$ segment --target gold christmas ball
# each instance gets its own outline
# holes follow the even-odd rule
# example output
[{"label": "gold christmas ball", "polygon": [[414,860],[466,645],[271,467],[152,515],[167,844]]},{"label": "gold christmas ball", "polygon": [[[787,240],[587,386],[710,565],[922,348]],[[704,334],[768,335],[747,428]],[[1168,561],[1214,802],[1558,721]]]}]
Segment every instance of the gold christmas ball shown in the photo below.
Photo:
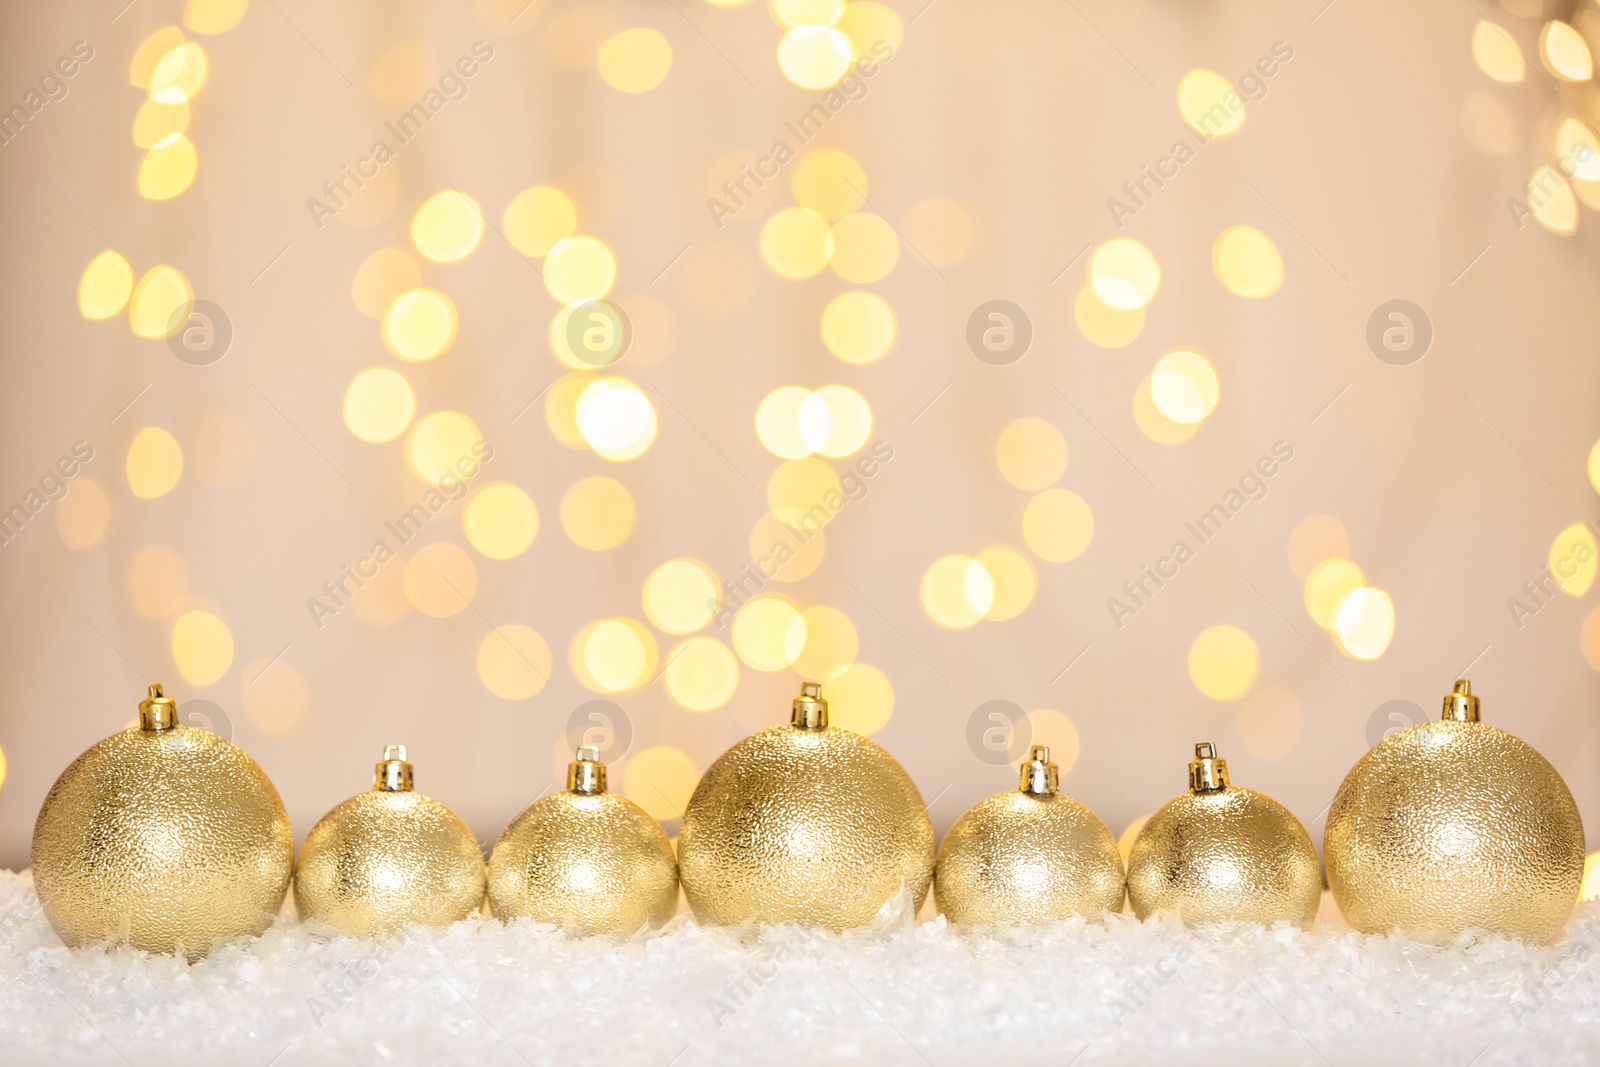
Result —
[{"label": "gold christmas ball", "polygon": [[1032,924],[1122,909],[1125,873],[1115,840],[1104,823],[1085,806],[1058,792],[1058,769],[1045,746],[1032,746],[1029,760],[1022,764],[1020,788],[988,798],[964,813],[949,831],[939,851],[934,874],[934,892],[940,910],[954,923],[969,925]]},{"label": "gold christmas ball", "polygon": [[816,683],[805,683],[794,704],[791,723],[762,731],[733,746],[710,767],[692,795],[682,820],[678,843],[684,891],[697,920],[710,924],[785,923],[841,929],[865,925],[887,909],[913,916],[926,895],[932,875],[934,851],[932,827],[919,791],[901,766],[884,750],[861,735],[828,725],[827,706]]},{"label": "gold christmas ball", "polygon": [[287,890],[294,861],[292,829],[278,793],[260,767],[243,751],[209,731],[177,724],[177,707],[156,683],[140,706],[140,726],[108,737],[82,754],[59,776],[40,809],[32,844],[33,881],[46,916],[64,943],[75,948],[110,939],[149,952],[201,958],[214,942],[263,932],[274,920]]},{"label": "gold christmas ball", "polygon": [[390,745],[375,770],[374,788],[340,803],[317,823],[302,845],[294,877],[294,896],[302,919],[323,922],[348,934],[381,937],[409,925],[445,926],[479,912],[485,891],[485,868],[478,843],[466,825],[445,804],[413,791],[413,769],[403,745]]},{"label": "gold christmas ball", "polygon": [[629,935],[645,927],[658,927],[672,917],[677,907],[678,872],[670,841],[656,821],[630,800],[606,791],[606,769],[594,747],[579,747],[576,760],[569,765],[568,790],[539,798],[509,825],[495,847],[489,863],[488,898],[493,915],[503,920],[523,918],[560,925],[579,934]]},{"label": "gold christmas ball", "polygon": [[1127,888],[1130,902],[1140,920],[1158,912],[1175,911],[1187,924],[1250,922],[1268,925],[1285,919],[1309,930],[1319,907],[1322,883],[1320,865],[1311,839],[1294,815],[1273,799],[1252,790],[1230,784],[1225,760],[1216,757],[1213,744],[1196,744],[1196,759],[1190,763],[1190,789],[1151,816],[1136,838],[1129,855]]},{"label": "gold christmas ball", "polygon": [[1330,808],[1325,837],[1329,884],[1345,919],[1358,931],[1373,933],[1398,929],[1419,940],[1447,944],[1468,928],[1542,943],[1555,939],[1575,905],[1584,869],[1584,835],[1578,810],[1563,779],[1537,751],[1510,734],[1479,721],[1479,699],[1463,679],[1445,699],[1443,719],[1403,729],[1378,743],[1349,771]]}]

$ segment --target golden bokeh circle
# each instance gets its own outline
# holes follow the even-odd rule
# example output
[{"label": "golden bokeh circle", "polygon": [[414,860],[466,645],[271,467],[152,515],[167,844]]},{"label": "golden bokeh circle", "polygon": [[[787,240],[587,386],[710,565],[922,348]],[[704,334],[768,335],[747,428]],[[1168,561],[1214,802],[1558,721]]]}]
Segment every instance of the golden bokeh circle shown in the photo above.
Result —
[{"label": "golden bokeh circle", "polygon": [[670,697],[681,707],[691,712],[702,713],[714,711],[726,705],[736,693],[740,675],[738,661],[725,644],[715,638],[703,635],[688,638],[668,653],[664,675],[665,686]]},{"label": "golden bokeh circle", "polygon": [[980,561],[972,557],[959,554],[950,554],[935,560],[924,573],[920,586],[920,602],[926,614],[935,624],[947,629],[963,629],[971,627],[984,618],[993,606],[995,589],[993,577]]},{"label": "golden bokeh circle", "polygon": [[1216,624],[1202,631],[1192,643],[1188,655],[1188,671],[1191,681],[1202,694],[1214,700],[1226,702],[1238,700],[1249,694],[1259,676],[1260,666],[1260,649],[1252,637],[1240,628],[1227,624]]},{"label": "golden bokeh circle", "polygon": [[883,298],[873,293],[862,291],[852,291],[841,294],[830,301],[822,313],[820,325],[822,339],[829,352],[846,363],[867,364],[880,360],[891,350],[896,339],[897,327],[894,312]]},{"label": "golden bokeh circle", "polygon": [[479,246],[485,229],[482,209],[472,197],[453,189],[446,189],[435,194],[417,208],[410,227],[410,236],[415,247],[427,259],[441,263],[452,263],[463,259]]},{"label": "golden bokeh circle", "polygon": [[1075,559],[1088,549],[1094,534],[1094,514],[1088,503],[1076,493],[1063,489],[1047,489],[1035,496],[1026,507],[1022,522],[1024,539],[1030,550],[1043,559],[1052,562],[1065,562]]},{"label": "golden bokeh circle", "polygon": [[1253,226],[1239,225],[1226,230],[1218,237],[1213,249],[1213,266],[1215,274],[1224,286],[1237,295],[1253,299],[1263,298],[1277,291],[1284,281],[1284,268],[1282,258],[1276,246],[1266,234]]},{"label": "golden bokeh circle", "polygon": [[348,386],[343,400],[343,417],[346,427],[360,440],[372,443],[387,442],[402,434],[409,425],[415,411],[414,393],[404,376],[391,368],[370,368],[358,373]]},{"label": "golden bokeh circle", "polygon": [[548,682],[553,668],[552,651],[542,635],[532,628],[519,623],[508,623],[496,627],[480,644],[476,658],[476,667],[480,680],[491,693],[505,700],[522,700],[530,698],[540,692]]},{"label": "golden bokeh circle", "polygon": [[599,48],[596,60],[601,77],[612,87],[628,94],[643,93],[655,88],[665,80],[672,66],[672,49],[666,38],[657,30],[647,27],[634,27],[622,31],[607,39]]},{"label": "golden bokeh circle", "polygon": [[646,618],[662,632],[677,635],[688,634],[700,629],[710,622],[717,610],[722,592],[715,574],[707,564],[691,559],[674,559],[659,565],[644,580],[641,597]]},{"label": "golden bokeh circle", "polygon": [[232,663],[234,654],[234,640],[230,629],[222,619],[213,613],[205,610],[192,610],[178,617],[173,626],[171,637],[171,651],[176,666],[186,682],[195,687],[204,687],[215,683],[225,675]]},{"label": "golden bokeh circle", "polygon": [[731,629],[731,639],[735,652],[745,664],[758,671],[774,672],[786,669],[794,663],[795,629],[797,623],[802,630],[798,647],[803,648],[804,642],[802,613],[789,599],[779,596],[767,595],[751,599],[740,607],[734,617]]},{"label": "golden bokeh circle", "polygon": [[512,559],[524,553],[533,544],[539,529],[539,515],[535,503],[525,490],[511,483],[497,483],[484,486],[474,491],[462,512],[463,533],[473,548],[488,558],[498,560]]},{"label": "golden bokeh circle", "polygon": [[1060,479],[1068,464],[1068,446],[1062,434],[1053,424],[1034,416],[1015,419],[1002,430],[995,447],[995,457],[1001,473],[1007,482],[1020,489],[1035,491],[1047,488]]},{"label": "golden bokeh circle", "polygon": [[184,455],[182,447],[170,432],[160,427],[144,427],[135,436],[127,452],[125,470],[130,489],[137,498],[149,500],[164,496],[179,484],[184,468]]},{"label": "golden bokeh circle", "polygon": [[632,531],[637,517],[637,509],[632,495],[622,482],[604,476],[588,476],[572,484],[563,495],[560,512],[563,530],[574,544],[591,551],[607,551],[623,543]]},{"label": "golden bokeh circle", "polygon": [[456,337],[459,324],[454,304],[446,294],[432,288],[413,288],[398,295],[384,313],[379,333],[387,349],[398,358],[410,362],[425,361],[436,357],[450,347]]},{"label": "golden bokeh circle", "polygon": [[418,611],[435,618],[447,618],[458,614],[467,609],[477,590],[477,570],[470,556],[456,544],[449,542],[434,542],[418,549],[404,564],[403,582],[406,599]]},{"label": "golden bokeh circle", "polygon": [[475,475],[488,449],[481,432],[469,416],[453,411],[440,411],[424,416],[413,424],[406,441],[406,458],[412,472],[423,481],[438,485],[452,485]]}]

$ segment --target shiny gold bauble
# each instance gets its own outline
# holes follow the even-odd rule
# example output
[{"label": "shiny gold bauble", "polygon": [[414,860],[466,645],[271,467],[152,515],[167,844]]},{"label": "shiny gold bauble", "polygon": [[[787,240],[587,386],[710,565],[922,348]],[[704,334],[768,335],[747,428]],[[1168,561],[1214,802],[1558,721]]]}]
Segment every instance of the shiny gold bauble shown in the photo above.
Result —
[{"label": "shiny gold bauble", "polygon": [[1058,770],[1045,746],[1032,746],[1029,760],[1022,763],[1020,788],[985,799],[961,816],[948,833],[937,856],[933,885],[938,906],[951,922],[968,925],[1033,924],[1063,919],[1075,915],[1093,916],[1121,909],[1124,895],[1124,868],[1115,840],[1105,825],[1089,808],[1058,792]]},{"label": "shiny gold bauble", "polygon": [[345,933],[361,936],[382,936],[409,925],[445,926],[479,912],[485,891],[485,868],[478,843],[466,825],[445,804],[413,791],[413,769],[403,745],[390,745],[376,767],[374,789],[343,801],[319,821],[303,842],[294,877],[294,895],[301,919],[325,923]]},{"label": "shiny gold bauble", "polygon": [[568,790],[539,798],[510,824],[496,845],[489,864],[488,897],[492,913],[503,920],[522,918],[560,925],[575,933],[625,935],[664,924],[677,910],[678,873],[671,843],[657,822],[633,802],[606,790],[605,768],[594,747],[578,748],[578,759],[569,765]]},{"label": "shiny gold bauble", "polygon": [[1309,930],[1319,907],[1322,881],[1320,865],[1311,839],[1296,817],[1275,800],[1252,790],[1230,784],[1225,760],[1217,758],[1211,743],[1196,745],[1196,759],[1190,763],[1190,789],[1150,816],[1131,847],[1128,866],[1128,896],[1139,919],[1161,912],[1175,912],[1188,924],[1248,922],[1270,925],[1284,919]]},{"label": "shiny gold bauble", "polygon": [[785,923],[841,929],[866,925],[886,909],[913,916],[927,893],[933,870],[934,838],[921,795],[902,767],[884,750],[863,736],[827,724],[827,705],[815,683],[806,683],[794,705],[791,723],[761,731],[730,748],[708,770],[688,802],[677,841],[685,894],[697,920],[710,924]]},{"label": "shiny gold bauble", "polygon": [[1536,750],[1508,733],[1479,721],[1479,705],[1468,681],[1462,679],[1445,699],[1443,720],[1413,726],[1389,736],[1368,752],[1347,775],[1329,810],[1325,839],[1329,884],[1345,919],[1357,930],[1372,933],[1397,929],[1425,942],[1448,943],[1470,928],[1537,942],[1555,939],[1576,903],[1584,866],[1584,834],[1576,804],[1562,778]]},{"label": "shiny gold bauble", "polygon": [[209,731],[177,724],[176,705],[155,684],[140,707],[140,726],[108,737],[82,754],[58,778],[39,811],[32,844],[33,881],[45,914],[62,941],[73,948],[111,939],[151,953],[180,953],[197,960],[217,941],[261,933],[272,923],[284,899],[293,867],[293,834],[280,797],[262,769],[240,749]]}]

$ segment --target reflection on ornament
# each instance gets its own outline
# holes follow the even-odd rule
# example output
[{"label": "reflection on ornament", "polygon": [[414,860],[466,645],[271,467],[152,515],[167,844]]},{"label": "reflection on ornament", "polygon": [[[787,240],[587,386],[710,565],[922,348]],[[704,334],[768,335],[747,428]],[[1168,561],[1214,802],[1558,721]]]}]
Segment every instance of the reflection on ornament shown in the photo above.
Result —
[{"label": "reflection on ornament", "polygon": [[1329,884],[1345,918],[1356,929],[1369,934],[1398,929],[1419,940],[1448,944],[1469,928],[1544,943],[1555,938],[1576,902],[1584,868],[1584,836],[1579,813],[1567,785],[1535,749],[1504,731],[1480,722],[1479,699],[1464,678],[1445,699],[1442,719],[1401,730],[1378,743],[1350,770],[1330,808],[1325,839]]},{"label": "reflection on ornament", "polygon": [[478,843],[464,823],[444,804],[413,791],[413,770],[404,745],[389,745],[375,769],[373,789],[342,802],[319,821],[303,842],[295,872],[294,893],[301,918],[328,924],[347,934],[381,937],[410,924],[445,926],[479,911],[485,891],[485,870]]},{"label": "reflection on ornament", "polygon": [[678,844],[685,893],[697,919],[709,924],[786,923],[841,929],[864,925],[881,916],[911,918],[926,896],[933,870],[934,840],[922,797],[907,773],[887,752],[865,737],[828,724],[828,706],[817,683],[806,682],[793,705],[791,723],[763,730],[730,748],[706,772],[684,812]]},{"label": "reflection on ornament", "polygon": [[952,922],[971,925],[1028,924],[1121,910],[1124,890],[1124,868],[1114,839],[1104,823],[1082,804],[1058,792],[1058,769],[1046,746],[1035,745],[1021,768],[1021,787],[986,799],[967,811],[952,827],[939,851],[934,878],[935,896],[941,910]]},{"label": "reflection on ornament", "polygon": [[1132,846],[1128,866],[1128,894],[1135,913],[1142,919],[1158,912],[1175,911],[1187,923],[1250,922],[1270,924],[1286,920],[1308,929],[1316,915],[1321,893],[1321,873],[1314,847],[1303,826],[1286,808],[1263,794],[1230,784],[1226,765],[1209,742],[1195,745],[1196,759],[1189,764],[1190,789],[1150,817]]},{"label": "reflection on ornament", "polygon": [[606,768],[594,746],[583,746],[569,767],[567,790],[539,798],[510,824],[496,845],[489,864],[488,897],[493,915],[503,920],[522,918],[559,925],[579,934],[627,935],[666,923],[677,907],[678,872],[670,841],[655,820],[633,802],[606,790]]},{"label": "reflection on ornament", "polygon": [[288,887],[294,857],[291,827],[279,796],[262,769],[241,750],[209,731],[178,724],[176,705],[156,683],[140,706],[139,725],[100,741],[72,763],[55,782],[39,813],[32,844],[33,880],[45,913],[58,935],[71,948],[111,939],[144,951],[201,958],[214,942],[262,932],[271,925]]}]

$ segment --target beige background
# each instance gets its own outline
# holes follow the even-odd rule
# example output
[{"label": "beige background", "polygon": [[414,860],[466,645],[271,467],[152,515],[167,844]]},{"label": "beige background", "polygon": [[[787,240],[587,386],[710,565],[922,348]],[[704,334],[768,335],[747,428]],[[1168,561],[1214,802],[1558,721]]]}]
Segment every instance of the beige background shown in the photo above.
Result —
[{"label": "beige background", "polygon": [[[0,718],[0,866],[25,867],[32,822],[50,782],[81,749],[127,722],[147,679],[216,703],[278,785],[299,833],[365,782],[384,742],[410,743],[421,788],[453,805],[487,841],[553,779],[553,749],[585,691],[564,663],[571,636],[588,620],[639,613],[640,582],[663,559],[690,555],[729,575],[742,564],[775,459],[753,434],[755,404],[779,385],[845,382],[866,396],[895,458],[831,527],[824,564],[785,594],[847,611],[861,633],[861,657],[893,680],[896,712],[878,736],[922,786],[940,834],[970,803],[1015,781],[968,751],[967,717],[993,698],[1063,711],[1075,724],[1082,750],[1064,785],[1119,830],[1181,789],[1191,743],[1214,739],[1238,781],[1279,797],[1313,829],[1365,740],[1372,710],[1396,698],[1429,710],[1468,663],[1490,719],[1538,746],[1565,775],[1595,836],[1600,824],[1594,672],[1580,654],[1579,627],[1596,600],[1563,598],[1516,628],[1505,603],[1539,572],[1556,531],[1596,514],[1584,460],[1596,436],[1597,220],[1586,214],[1575,238],[1515,225],[1504,203],[1553,151],[1560,95],[1536,70],[1521,86],[1497,87],[1472,62],[1473,4],[1291,3],[932,3],[910,25],[901,51],[823,136],[866,166],[873,206],[898,224],[912,204],[935,195],[961,202],[976,228],[972,255],[936,272],[910,248],[875,290],[897,310],[902,336],[887,360],[860,368],[839,363],[817,341],[817,315],[845,283],[827,273],[800,284],[772,276],[755,254],[760,221],[792,200],[779,182],[718,233],[703,204],[722,157],[753,158],[817,95],[785,82],[773,61],[779,29],[760,4],[721,10],[699,0],[594,4],[616,27],[656,26],[675,50],[667,82],[638,97],[551,62],[547,26],[572,3],[537,2],[507,35],[488,28],[469,3],[256,3],[239,29],[204,42],[213,67],[189,128],[202,162],[194,187],[168,204],[138,199],[129,127],[143,96],[126,78],[133,47],[182,11],[174,0],[138,0],[113,21],[121,2],[6,5],[0,37],[0,102],[9,107],[77,39],[97,55],[0,157],[1,500],[7,507],[80,438],[97,451],[86,471],[111,496],[112,525],[97,546],[69,552],[46,514],[0,551],[0,673],[8,688]],[[620,260],[617,301],[659,300],[673,324],[617,366],[655,401],[662,429],[648,454],[622,466],[558,445],[535,409],[510,420],[561,371],[543,339],[555,305],[527,263],[491,232],[466,262],[424,269],[461,309],[461,337],[438,361],[408,368],[422,411],[451,407],[471,413],[497,451],[491,475],[524,486],[541,509],[538,542],[516,561],[479,560],[475,611],[372,628],[344,612],[317,631],[304,601],[422,492],[393,444],[362,444],[340,422],[344,385],[363,366],[396,364],[348,295],[355,268],[379,246],[401,246],[415,205],[452,183],[497,213],[523,187],[561,185]],[[1178,79],[1195,66],[1235,75],[1281,39],[1295,50],[1238,136],[1209,146],[1125,228],[1158,256],[1165,278],[1142,337],[1121,351],[1090,346],[1072,323],[1083,246],[1113,236],[1104,200],[1185,132],[1173,102]],[[1094,507],[1096,539],[1077,561],[1039,564],[1039,597],[1021,618],[953,633],[932,625],[916,600],[921,573],[938,556],[1020,541],[1025,494],[998,477],[992,444],[1004,424],[1024,414],[1054,422],[1072,449],[1063,482]],[[402,38],[424,38],[446,63],[482,37],[497,56],[392,165],[403,195],[387,219],[314,228],[304,203],[398,111],[367,88],[373,59]],[[116,321],[84,322],[74,306],[79,272],[108,245],[140,264],[173,263],[231,316],[237,337],[222,362],[193,368]],[[1284,550],[1294,524],[1315,511],[1339,517],[1370,580],[1393,594],[1399,621],[1392,647],[1375,663],[1350,660],[1307,617]],[[166,621],[142,619],[126,591],[130,558],[151,542],[177,549],[192,571],[192,602],[225,618],[237,644],[232,669],[202,691],[177,678]],[[1243,744],[1239,707],[1201,697],[1184,668],[1194,635],[1220,621],[1243,627],[1263,650],[1258,691],[1288,689],[1304,710],[1287,753],[1268,759]],[[679,710],[657,685],[614,698],[633,719],[636,746],[674,744],[703,766],[753,727],[782,719],[798,678],[745,670],[732,704],[706,716]],[[1120,632],[1104,602],[1280,438],[1296,455],[1255,503]],[[1129,399],[1160,353],[1182,344],[1206,351],[1222,377],[1223,401],[1192,441],[1169,448],[1138,432]],[[121,468],[138,428],[166,426],[198,465],[218,412],[243,425],[249,457],[233,484],[211,489],[192,473],[159,501],[134,499]],[[617,552],[585,553],[563,536],[556,509],[566,486],[592,472],[623,479],[640,505],[639,529]],[[485,691],[473,662],[491,620],[534,626],[556,650],[555,676],[534,699],[509,703]],[[1273,298],[1245,302],[1222,289],[1209,266],[1215,235],[1239,222],[1259,226],[1279,245],[1288,281]],[[240,706],[247,669],[284,650],[309,692],[307,712],[287,732],[265,733]],[[994,296],[1018,302],[1034,321],[1033,350],[1009,368],[980,363],[962,339],[970,310]],[[1394,297],[1425,307],[1437,334],[1428,357],[1404,369],[1379,362],[1362,338],[1368,314]],[[1462,132],[1469,93],[1488,92],[1515,117],[1511,151],[1488,156]],[[652,282],[684,247],[723,266],[712,293],[749,292],[732,317],[705,318],[685,261]],[[1530,50],[1539,21],[1493,11]],[[455,504],[428,536],[463,542]]]}]

